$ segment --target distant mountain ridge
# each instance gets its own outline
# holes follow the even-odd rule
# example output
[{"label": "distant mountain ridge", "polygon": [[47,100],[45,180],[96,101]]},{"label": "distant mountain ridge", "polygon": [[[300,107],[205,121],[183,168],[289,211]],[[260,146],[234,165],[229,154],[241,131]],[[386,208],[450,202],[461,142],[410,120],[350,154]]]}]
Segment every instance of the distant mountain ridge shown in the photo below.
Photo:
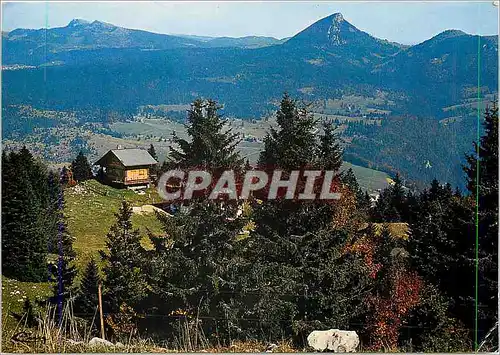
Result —
[{"label": "distant mountain ridge", "polygon": [[[344,19],[341,13],[336,13],[320,20],[294,36],[281,39],[266,36],[218,37],[178,34],[174,35],[149,32],[144,30],[130,29],[99,21],[89,21],[81,19],[74,19],[65,26],[46,29],[25,29],[21,28],[2,33],[4,44],[10,51],[22,50],[26,53],[31,53],[45,42],[48,49],[53,52],[69,50],[111,48],[140,48],[161,50],[166,49],[195,47],[200,48],[234,47],[241,48],[258,48],[286,43],[290,45],[311,45],[325,48],[332,45],[338,45],[346,43],[350,45],[365,45],[372,39],[373,44],[381,48],[386,47],[389,52],[393,49],[399,49],[407,47],[397,43],[378,39],[359,30]],[[328,38],[318,38],[318,33],[327,32]],[[21,63],[11,63],[11,56],[6,56],[6,64],[23,64]]]},{"label": "distant mountain ridge", "polygon": [[[28,105],[38,109],[76,112],[86,119],[99,123],[109,123],[109,117],[131,118],[141,106],[187,105],[197,98],[213,98],[223,105],[225,115],[245,119],[261,118],[273,112],[284,91],[305,102],[314,104],[317,113],[338,117],[338,111],[355,120],[373,119],[383,123],[380,127],[358,127],[349,150],[351,162],[371,166],[382,166],[391,171],[398,169],[420,179],[445,178],[449,181],[461,181],[460,160],[474,138],[478,89],[481,98],[494,99],[498,93],[498,39],[493,36],[470,35],[458,30],[445,31],[417,45],[405,46],[376,38],[352,25],[339,13],[321,19],[288,39],[279,40],[262,37],[226,38],[156,34],[144,31],[126,29],[97,21],[91,22],[76,20],[64,27],[45,30],[16,30],[2,34],[3,46],[2,99],[5,107]],[[16,127],[30,124],[14,114],[2,122],[2,127]],[[350,105],[341,107],[339,103],[346,97],[365,104],[363,113]],[[434,170],[427,170],[418,162],[432,159]],[[434,146],[425,147],[426,141],[433,142]],[[450,153],[436,152],[437,147]]]},{"label": "distant mountain ridge", "polygon": [[[128,29],[97,21],[74,20],[64,27],[34,30],[16,29],[3,36],[3,65],[44,66],[44,71],[51,71],[55,86],[47,87],[53,105],[76,106],[94,105],[95,95],[85,96],[85,84],[90,93],[96,80],[102,80],[113,73],[107,82],[100,83],[102,104],[112,107],[129,107],[134,105],[188,102],[195,96],[215,96],[222,101],[226,101],[231,114],[243,116],[258,116],[270,108],[270,102],[285,90],[311,100],[333,97],[343,91],[365,94],[385,90],[400,98],[403,111],[437,116],[443,106],[452,105],[462,99],[464,90],[476,86],[478,43],[481,40],[481,79],[490,92],[497,92],[498,44],[497,38],[475,36],[456,30],[445,31],[422,43],[408,47],[374,37],[351,24],[338,12],[312,24],[289,39],[279,40],[267,37],[219,38],[167,35]],[[36,105],[48,103],[35,92],[26,95],[32,88],[17,84],[31,80],[35,89],[40,80],[36,69],[11,70],[4,78],[10,89],[6,94],[14,100],[22,102],[27,96]],[[127,102],[123,102],[132,86],[137,92]],[[123,86],[113,84],[116,78],[122,78]],[[10,76],[18,78],[16,83],[10,80]],[[250,96],[241,102],[243,95]]]},{"label": "distant mountain ridge", "polygon": [[[211,37],[161,34],[140,30],[124,28],[96,20],[92,22],[80,19],[73,19],[67,26],[45,29],[18,29],[2,33],[5,48],[7,52],[14,52],[19,51],[28,55],[40,49],[40,45],[52,52],[59,52],[69,50],[116,48],[137,48],[161,50],[166,49],[196,47],[230,47],[255,48],[283,43],[282,41],[272,37],[249,36],[240,38],[226,37]],[[13,60],[19,60],[19,58],[8,56],[3,58],[8,65]]]},{"label": "distant mountain ridge", "polygon": [[127,29],[103,22],[97,21],[89,22],[84,20],[74,19],[67,26],[48,29],[15,29],[3,37],[3,45],[4,53],[3,62],[8,64],[12,61],[19,61],[19,56],[35,56],[41,51],[47,50],[52,53],[70,50],[89,50],[103,48],[140,48],[165,49],[187,47],[195,45],[199,42],[191,39],[147,32],[147,31]]}]

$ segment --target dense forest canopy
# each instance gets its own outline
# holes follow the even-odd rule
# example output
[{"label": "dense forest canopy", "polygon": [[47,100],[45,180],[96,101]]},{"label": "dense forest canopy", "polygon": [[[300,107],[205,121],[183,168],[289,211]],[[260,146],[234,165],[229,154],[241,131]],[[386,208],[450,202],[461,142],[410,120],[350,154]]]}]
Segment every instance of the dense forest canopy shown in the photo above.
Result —
[{"label": "dense forest canopy", "polygon": [[[84,328],[90,326],[92,334],[100,334],[93,320],[98,308],[97,289],[102,284],[105,337],[117,341],[148,336],[171,347],[179,336],[189,336],[189,343],[181,349],[198,350],[198,344],[230,344],[234,340],[272,342],[287,339],[298,349],[306,346],[305,339],[312,330],[336,328],[354,330],[360,335],[365,350],[444,351],[466,351],[497,348],[498,296],[498,111],[495,105],[484,112],[485,132],[464,165],[467,195],[435,179],[423,192],[415,194],[404,187],[399,174],[375,203],[360,189],[352,170],[337,172],[335,178],[342,194],[340,200],[323,201],[317,200],[301,201],[282,199],[260,201],[257,194],[244,201],[210,200],[201,194],[188,201],[176,201],[175,214],[156,213],[161,231],[144,234],[132,224],[133,207],[124,199],[105,238],[104,248],[78,270],[73,247],[74,239],[65,219],[64,192],[85,189],[89,163],[82,152],[77,156],[70,167],[57,172],[49,170],[26,149],[2,153],[2,229],[3,275],[16,280],[38,282],[45,281],[48,268],[53,291],[48,304],[60,305],[54,317],[61,317],[62,305],[70,305]],[[268,133],[258,164],[263,167],[273,166],[287,172],[297,166],[311,166],[323,171],[340,168],[343,153],[338,138],[328,124],[318,138],[311,132],[315,119],[295,100],[284,94],[278,112],[278,126]],[[238,170],[254,168],[240,158],[235,148],[238,138],[224,127],[219,105],[214,101],[196,100],[190,108],[188,124],[189,140],[178,139],[179,144],[160,169],[199,167],[200,162],[215,175],[223,166]],[[27,300],[25,311],[32,315],[45,306],[44,300],[35,306]],[[37,327],[41,320],[33,315],[28,326]],[[146,248],[141,240],[146,235],[151,246]],[[477,245],[472,237],[477,229]],[[56,262],[46,262],[56,256]],[[408,228],[402,232],[394,228]]]}]

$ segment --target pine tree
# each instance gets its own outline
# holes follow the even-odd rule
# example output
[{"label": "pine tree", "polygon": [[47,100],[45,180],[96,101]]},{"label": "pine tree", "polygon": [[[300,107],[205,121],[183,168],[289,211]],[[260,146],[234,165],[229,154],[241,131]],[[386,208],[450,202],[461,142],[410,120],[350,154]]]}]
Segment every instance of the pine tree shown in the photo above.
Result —
[{"label": "pine tree", "polygon": [[239,155],[236,149],[237,144],[239,143],[238,134],[233,133],[231,129],[225,129],[225,123],[219,112],[221,108],[216,101],[210,100],[205,101],[197,100],[192,104],[188,114],[187,133],[190,140],[182,139],[176,136],[173,137],[173,142],[179,146],[179,148],[170,147],[170,157],[174,165],[183,168],[197,167],[211,170],[240,169],[243,163],[243,159]]},{"label": "pine tree", "polygon": [[371,213],[372,204],[372,200],[370,196],[366,190],[360,203],[358,203],[359,208],[364,210],[367,211],[368,215],[368,217]]},{"label": "pine tree", "polygon": [[350,168],[341,173],[341,182],[348,186],[350,190],[356,193],[360,188],[352,168]]},{"label": "pine tree", "polygon": [[[318,141],[315,136],[315,120],[304,107],[298,107],[297,103],[286,92],[281,101],[280,107],[276,113],[277,127],[272,127],[264,140],[264,148],[260,155],[258,165],[267,170],[279,169],[284,171],[284,176],[293,170],[315,167],[318,162]],[[291,200],[277,199],[255,207],[255,220],[258,232],[273,238],[288,235],[301,235],[309,231],[314,231],[324,224],[320,221],[329,218],[331,223],[332,205],[312,201],[299,203]],[[299,181],[300,186],[304,181]]]},{"label": "pine tree", "polygon": [[[256,232],[241,242],[248,265],[244,266],[239,283],[241,288],[240,294],[244,305],[242,309],[243,315],[260,321],[247,325],[248,336],[258,336],[263,330],[271,340],[290,337],[301,342],[313,329],[337,327],[347,328],[355,317],[360,316],[364,309],[362,296],[367,290],[369,282],[363,260],[360,256],[345,252],[351,237],[347,230],[340,230],[328,223],[326,218],[315,220],[317,224],[300,234],[278,234],[276,226],[266,225],[264,230],[260,228],[260,221],[256,215],[255,220],[259,227]],[[350,294],[349,302],[344,302],[346,294]]]},{"label": "pine tree", "polygon": [[415,328],[410,340],[406,334],[406,341],[411,341],[416,351],[470,351],[471,335],[464,327],[473,327],[473,315],[471,298],[474,281],[474,269],[471,262],[472,248],[470,237],[473,232],[469,227],[472,216],[468,201],[459,193],[452,193],[451,186],[441,184],[435,178],[431,183],[430,187],[417,196],[409,197],[413,199],[409,224],[408,248],[411,266],[425,281],[421,304],[412,313],[408,325]]},{"label": "pine tree", "polygon": [[[159,163],[158,163],[151,167],[150,169],[150,173],[151,173],[153,177],[157,177],[157,176],[160,171]],[[154,147],[153,144],[150,144],[150,146],[148,149],[148,153],[158,162],[158,157],[157,155]]]},{"label": "pine tree", "polygon": [[391,190],[391,205],[396,212],[395,218],[401,221],[407,220],[405,218],[406,207],[405,205],[406,199],[405,193],[400,175],[397,173],[394,179],[394,183]]},{"label": "pine tree", "polygon": [[202,201],[192,201],[188,207],[182,209],[172,217],[159,216],[167,239],[163,236],[150,236],[155,247],[149,258],[151,267],[148,271],[149,279],[153,291],[151,296],[156,302],[148,302],[152,311],[167,315],[180,309],[207,319],[204,323],[207,334],[213,333],[209,329],[217,324],[210,319],[225,319],[218,327],[218,335],[224,339],[228,331],[235,332],[237,319],[233,313],[239,310],[234,303],[235,293],[238,287],[236,280],[240,265],[236,256],[238,237],[245,223],[245,218],[237,217],[238,205],[230,202],[221,203],[206,200]]},{"label": "pine tree", "polygon": [[490,329],[498,318],[496,310],[498,306],[498,177],[498,123],[498,108],[495,103],[492,108],[487,108],[484,114],[484,134],[474,146],[476,154],[466,156],[467,164],[464,168],[466,175],[468,191],[475,200],[474,206],[477,210],[477,223],[479,243],[478,247],[479,271],[479,295],[480,323],[478,327],[482,330],[479,335],[484,336],[484,332]]},{"label": "pine tree", "polygon": [[335,133],[335,129],[331,121],[324,121],[323,124],[324,134],[320,136],[319,155],[319,166],[325,170],[329,170],[338,171],[342,164],[342,159],[343,151],[339,143],[339,136]]},{"label": "pine tree", "polygon": [[84,318],[92,319],[98,306],[98,286],[101,281],[98,266],[94,258],[92,256],[87,264],[80,284],[78,295],[76,299],[75,306],[76,312],[82,314],[80,315]]},{"label": "pine tree", "polygon": [[408,243],[412,268],[429,284],[437,287],[450,306],[451,315],[458,318],[469,328],[473,329],[473,301],[472,297],[474,284],[473,247],[470,236],[474,234],[471,224],[473,217],[469,202],[465,199],[454,196],[450,188],[440,185],[437,180],[432,183],[431,189],[422,192],[414,209],[413,217],[409,224],[409,234]]},{"label": "pine tree", "polygon": [[373,212],[375,220],[381,222],[404,222],[408,221],[409,215],[409,209],[407,197],[404,189],[400,175],[397,173],[394,179],[394,183],[383,191],[380,195]]},{"label": "pine tree", "polygon": [[47,265],[46,260],[47,254],[48,236],[44,208],[48,193],[44,189],[47,182],[42,170],[37,166],[31,154],[25,147],[19,153],[12,152],[2,154],[2,271],[3,275],[23,281],[39,282],[47,280]]},{"label": "pine tree", "polygon": [[[379,280],[383,280],[389,276],[390,270],[392,266],[393,258],[395,254],[395,248],[402,248],[402,243],[398,243],[398,240],[392,237],[388,224],[384,223],[380,232],[380,234],[377,238],[377,246],[374,253],[373,257],[373,261],[381,265],[381,269],[378,273],[377,276]],[[385,286],[390,286],[382,284],[378,286],[380,291],[384,290]],[[385,295],[388,296],[387,292]]]},{"label": "pine tree", "polygon": [[295,100],[291,99],[289,95],[285,93],[281,101],[280,107],[276,114],[276,120],[279,128],[272,127],[269,133],[264,139],[264,148],[259,157],[259,165],[265,167],[274,168],[278,167],[287,171],[296,170],[312,165],[316,162],[317,143],[314,131],[315,125],[315,121],[312,115],[308,113],[305,108],[298,108]]},{"label": "pine tree", "polygon": [[146,296],[148,287],[145,278],[144,270],[145,266],[144,259],[144,251],[140,243],[141,238],[138,230],[134,230],[131,221],[132,210],[129,204],[125,201],[123,201],[118,213],[115,214],[116,219],[116,223],[111,227],[106,239],[107,252],[101,251],[101,257],[104,263],[103,275],[105,275],[104,290],[107,305],[112,312],[117,312],[122,304],[124,303],[133,308]]},{"label": "pine tree", "polygon": [[73,178],[78,182],[86,181],[93,178],[92,169],[86,157],[81,150],[71,165],[71,170],[73,174]]},{"label": "pine tree", "polygon": [[[498,274],[498,164],[498,115],[496,107],[485,111],[485,134],[476,147],[476,155],[468,155],[465,169],[468,188],[471,196],[463,196],[459,193],[453,193],[450,185],[440,185],[437,180],[433,181],[429,190],[421,194],[414,219],[410,222],[410,232],[409,243],[413,267],[431,284],[436,285],[449,304],[451,315],[462,321],[465,327],[471,330],[475,328],[475,262],[476,256],[474,239],[476,224],[475,215],[476,203],[479,212],[478,221],[479,297],[477,301],[479,313],[479,343],[498,318],[495,310],[498,304],[497,278]],[[472,330],[469,336],[473,337]]]},{"label": "pine tree", "polygon": [[[241,276],[243,313],[260,322],[248,325],[250,336],[256,336],[264,330],[273,340],[284,335],[302,337],[318,327],[348,326],[351,318],[358,314],[362,298],[354,296],[344,312],[330,305],[338,304],[349,289],[358,295],[365,285],[362,280],[364,276],[361,260],[355,256],[349,257],[343,253],[350,235],[348,230],[337,227],[333,217],[344,208],[343,204],[318,201],[294,201],[277,199],[253,206],[253,217],[256,227],[250,238],[244,239],[241,243],[247,265],[243,266],[244,271]],[[327,154],[321,155],[321,141],[314,136],[315,120],[304,108],[298,108],[296,102],[285,93],[277,114],[278,127],[271,129],[265,140],[265,146],[259,158],[259,165],[268,168],[280,168],[286,172],[308,167],[322,168],[322,157],[327,157],[332,162],[330,153],[336,150],[332,135],[322,140]],[[350,193],[347,188],[343,197],[347,197]],[[329,167],[337,168],[339,161]],[[258,296],[251,293],[258,289]],[[354,221],[352,228],[357,228]]]},{"label": "pine tree", "polygon": [[150,144],[150,147],[148,148],[148,152],[154,159],[158,161],[158,157],[157,155],[153,144]]},{"label": "pine tree", "polygon": [[371,207],[371,201],[370,197],[366,191],[364,192],[359,185],[353,170],[350,168],[340,173],[340,181],[354,194],[356,201],[356,208],[358,213],[362,214],[365,218],[369,216]]},{"label": "pine tree", "polygon": [[[232,295],[219,291],[231,289],[230,279],[232,271],[230,265],[234,254],[233,245],[243,226],[242,218],[237,218],[238,204],[231,202],[193,200],[172,217],[164,218],[159,217],[172,244],[168,248],[164,245],[165,238],[150,236],[155,247],[151,255],[151,268],[148,272],[153,291],[150,297],[161,300],[153,305],[163,314],[181,309],[193,312],[197,308],[201,316],[225,317],[224,305],[229,305]],[[213,100],[195,100],[188,113],[187,131],[189,139],[184,140],[174,136],[173,140],[179,148],[171,148],[169,160],[164,162],[162,169],[199,167],[208,170],[215,174],[226,169],[242,170],[243,161],[236,149],[239,137],[228,128],[219,112],[220,106]],[[177,270],[183,270],[182,275]]]}]

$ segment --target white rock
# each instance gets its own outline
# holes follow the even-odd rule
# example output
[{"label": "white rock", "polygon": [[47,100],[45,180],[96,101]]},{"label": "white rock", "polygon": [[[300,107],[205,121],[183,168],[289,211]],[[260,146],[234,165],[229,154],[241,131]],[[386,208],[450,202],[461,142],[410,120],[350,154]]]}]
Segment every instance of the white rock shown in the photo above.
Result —
[{"label": "white rock", "polygon": [[275,349],[279,346],[273,343],[272,343],[268,345],[266,351],[267,352],[273,352],[274,350]]},{"label": "white rock", "polygon": [[123,348],[126,346],[120,342],[117,342],[115,345],[115,347],[122,348]]},{"label": "white rock", "polygon": [[85,343],[82,341],[76,341],[72,339],[68,339],[67,342],[69,344],[75,346],[79,345],[83,345]]},{"label": "white rock", "polygon": [[307,339],[309,346],[313,348],[318,351],[330,350],[334,352],[355,352],[359,344],[359,337],[355,331],[348,331],[336,329],[331,329],[326,331],[314,331],[310,333]]},{"label": "white rock", "polygon": [[132,207],[132,212],[135,213],[141,214],[142,212],[142,207]]},{"label": "white rock", "polygon": [[111,347],[115,346],[114,345],[113,343],[104,339],[96,337],[94,337],[89,341],[89,345],[92,346]]}]

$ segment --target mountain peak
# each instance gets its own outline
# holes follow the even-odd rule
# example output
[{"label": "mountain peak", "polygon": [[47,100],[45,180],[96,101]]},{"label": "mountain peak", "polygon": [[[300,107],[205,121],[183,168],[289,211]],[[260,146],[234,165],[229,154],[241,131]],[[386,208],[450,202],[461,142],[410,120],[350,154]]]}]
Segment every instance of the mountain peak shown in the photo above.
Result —
[{"label": "mountain peak", "polygon": [[330,18],[334,21],[333,22],[339,23],[345,20],[344,19],[344,18],[342,14],[340,13],[335,13],[328,17]]},{"label": "mountain peak", "polygon": [[341,13],[335,13],[317,21],[296,35],[289,41],[290,43],[299,42],[316,46],[339,46],[354,42],[357,34],[361,33],[361,31],[347,21]]},{"label": "mountain peak", "polygon": [[328,37],[331,44],[336,45],[346,44],[347,42],[345,37],[342,33],[346,31],[353,32],[360,31],[348,22],[344,20],[344,16],[340,13],[336,13],[328,17],[329,21],[330,21],[330,25],[328,29]]},{"label": "mountain peak", "polygon": [[74,19],[65,27],[70,28],[89,28],[87,27],[98,29],[112,28],[117,27],[113,25],[108,23],[96,20],[92,21],[93,22],[82,19]]},{"label": "mountain peak", "polygon": [[305,48],[317,50],[327,50],[330,52],[335,52],[337,56],[341,53],[347,57],[358,60],[367,61],[373,60],[377,61],[381,58],[393,55],[401,49],[400,45],[378,39],[359,29],[346,20],[341,13],[334,13],[317,21],[287,41],[285,45]]},{"label": "mountain peak", "polygon": [[426,45],[430,45],[428,44],[434,45],[438,44],[445,40],[452,38],[464,36],[470,36],[470,35],[460,30],[454,29],[450,29],[444,31],[421,43],[419,44],[421,45],[425,44]]},{"label": "mountain peak", "polygon": [[99,27],[106,28],[117,27],[114,25],[109,23],[96,20],[91,23],[91,25],[94,27]]},{"label": "mountain peak", "polygon": [[74,27],[88,25],[90,22],[86,20],[82,19],[74,19],[68,23],[67,27]]},{"label": "mountain peak", "polygon": [[442,32],[435,36],[434,38],[447,38],[461,36],[466,35],[468,34],[460,30],[454,29],[450,29]]}]

